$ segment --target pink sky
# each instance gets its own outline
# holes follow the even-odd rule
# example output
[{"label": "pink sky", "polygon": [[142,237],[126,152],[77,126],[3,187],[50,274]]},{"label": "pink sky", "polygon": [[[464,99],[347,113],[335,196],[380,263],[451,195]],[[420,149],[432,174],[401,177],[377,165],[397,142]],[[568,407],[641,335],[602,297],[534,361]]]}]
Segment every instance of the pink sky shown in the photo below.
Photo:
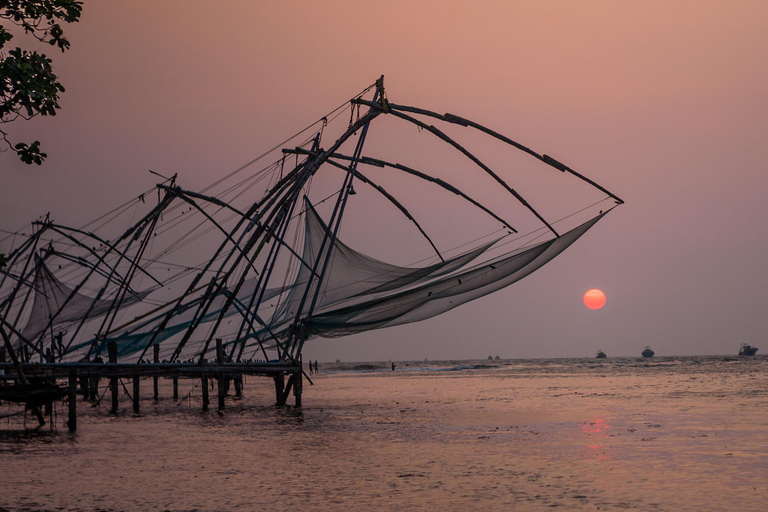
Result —
[{"label": "pink sky", "polygon": [[[80,225],[154,185],[147,168],[170,174],[178,171],[184,187],[199,190],[323,115],[384,74],[390,101],[466,116],[565,162],[609,188],[627,201],[557,260],[517,285],[426,322],[333,341],[317,340],[306,348],[307,357],[320,360],[415,359],[429,358],[590,356],[600,347],[610,355],[636,355],[649,343],[658,355],[735,353],[741,341],[761,346],[767,330],[768,274],[764,269],[768,244],[763,224],[768,215],[768,146],[764,141],[768,126],[768,69],[764,64],[768,38],[768,5],[763,2],[385,2],[257,2],[135,1],[86,3],[81,23],[67,28],[73,50],[63,55],[47,50],[66,89],[58,116],[6,126],[17,140],[40,139],[50,159],[41,167],[26,167],[8,153],[0,154],[0,229],[13,231],[48,211],[61,223]],[[552,209],[581,185],[558,175],[566,188],[555,192],[509,170],[505,177],[529,191],[529,199]],[[412,151],[414,160],[440,162],[450,174],[464,172],[430,142],[424,152]],[[603,310],[589,311],[580,300],[585,290],[603,288],[609,300]],[[405,196],[423,216],[434,210],[439,199],[406,190]],[[370,150],[384,152],[389,132],[373,126]],[[438,232],[447,223],[462,222],[449,207],[444,218],[428,220]],[[357,248],[374,253],[375,241]]]}]

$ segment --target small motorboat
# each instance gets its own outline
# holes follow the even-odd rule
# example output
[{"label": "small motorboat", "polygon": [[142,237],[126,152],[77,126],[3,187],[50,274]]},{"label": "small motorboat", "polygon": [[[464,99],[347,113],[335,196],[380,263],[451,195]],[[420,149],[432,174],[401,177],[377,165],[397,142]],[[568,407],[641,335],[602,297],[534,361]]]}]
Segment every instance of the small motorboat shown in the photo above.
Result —
[{"label": "small motorboat", "polygon": [[642,357],[646,358],[650,358],[654,356],[655,352],[652,350],[650,346],[645,346],[644,350],[642,352]]},{"label": "small motorboat", "polygon": [[599,358],[606,358],[607,356],[602,350],[598,350],[596,356],[594,357]]},{"label": "small motorboat", "polygon": [[750,345],[746,343],[742,343],[739,352],[738,356],[754,356],[758,350],[758,348]]}]

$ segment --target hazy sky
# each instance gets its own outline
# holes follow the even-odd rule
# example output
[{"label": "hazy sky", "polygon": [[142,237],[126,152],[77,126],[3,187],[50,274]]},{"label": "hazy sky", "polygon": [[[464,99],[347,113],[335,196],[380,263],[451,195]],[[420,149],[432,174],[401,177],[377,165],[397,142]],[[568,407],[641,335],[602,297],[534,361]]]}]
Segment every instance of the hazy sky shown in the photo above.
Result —
[{"label": "hazy sky", "polygon": [[[659,355],[735,353],[743,341],[768,349],[768,295],[767,176],[768,90],[768,4],[761,1],[616,2],[410,1],[370,2],[142,1],[85,2],[81,23],[65,28],[73,47],[66,55],[47,50],[66,89],[58,116],[5,126],[17,140],[40,140],[49,157],[43,167],[25,167],[11,153],[0,154],[0,229],[13,231],[49,211],[61,224],[80,225],[151,187],[156,181],[146,169],[179,174],[186,189],[206,186],[331,110],[384,74],[390,101],[466,116],[563,161],[598,181],[627,201],[560,257],[520,283],[428,321],[335,340],[316,339],[305,348],[306,357],[323,360],[381,360],[471,358],[497,354],[504,358],[592,356],[599,347],[611,356],[636,355],[649,343]],[[593,286],[605,290],[608,300],[603,310],[591,311],[582,304],[581,295]],[[547,189],[530,193],[546,204]]]}]

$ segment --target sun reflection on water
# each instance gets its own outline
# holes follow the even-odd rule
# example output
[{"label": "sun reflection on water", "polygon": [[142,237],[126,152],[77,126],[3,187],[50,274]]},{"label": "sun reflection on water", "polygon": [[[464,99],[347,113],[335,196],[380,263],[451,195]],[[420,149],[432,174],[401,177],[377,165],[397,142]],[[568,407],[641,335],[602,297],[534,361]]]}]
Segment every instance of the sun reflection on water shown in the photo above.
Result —
[{"label": "sun reflection on water", "polygon": [[612,428],[605,415],[600,415],[580,424],[580,429],[583,435],[589,439],[589,444],[586,444],[587,451],[583,454],[591,459],[604,460],[611,460],[611,457],[605,452],[608,448],[607,443],[598,441],[606,441],[609,436],[608,431]]}]

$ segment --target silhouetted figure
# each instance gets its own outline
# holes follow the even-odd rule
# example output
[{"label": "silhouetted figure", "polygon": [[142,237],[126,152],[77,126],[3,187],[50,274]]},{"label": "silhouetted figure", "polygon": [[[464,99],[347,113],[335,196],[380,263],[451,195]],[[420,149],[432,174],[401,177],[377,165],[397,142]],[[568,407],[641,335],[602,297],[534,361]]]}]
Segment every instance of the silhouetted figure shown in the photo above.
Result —
[{"label": "silhouetted figure", "polygon": [[314,364],[314,368],[316,375],[318,372],[318,361],[316,360]]},{"label": "silhouetted figure", "polygon": [[393,373],[395,370],[396,366],[393,362],[391,365],[391,366]]},{"label": "silhouetted figure", "polygon": [[63,340],[63,335],[64,333],[60,331],[54,338],[55,347],[58,352],[60,357],[63,356],[64,351]]}]

